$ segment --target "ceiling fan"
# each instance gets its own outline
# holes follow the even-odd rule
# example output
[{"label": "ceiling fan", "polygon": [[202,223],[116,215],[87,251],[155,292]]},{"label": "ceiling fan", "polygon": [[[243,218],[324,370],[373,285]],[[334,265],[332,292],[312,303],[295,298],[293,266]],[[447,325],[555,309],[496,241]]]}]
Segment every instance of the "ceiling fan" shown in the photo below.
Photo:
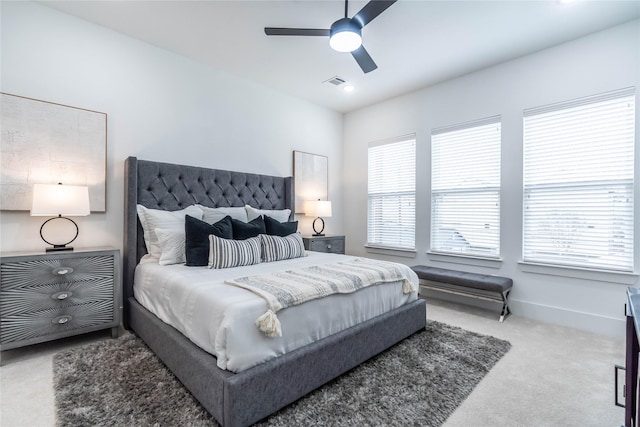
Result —
[{"label": "ceiling fan", "polygon": [[334,22],[329,29],[289,28],[281,28],[265,27],[265,34],[269,36],[326,36],[330,37],[330,46],[335,50],[342,52],[350,52],[365,74],[374,70],[378,67],[368,53],[362,44],[362,39],[361,34],[362,28],[373,20],[389,7],[398,0],[372,0],[368,3],[352,18],[348,18],[348,0],[345,0],[345,17]]}]

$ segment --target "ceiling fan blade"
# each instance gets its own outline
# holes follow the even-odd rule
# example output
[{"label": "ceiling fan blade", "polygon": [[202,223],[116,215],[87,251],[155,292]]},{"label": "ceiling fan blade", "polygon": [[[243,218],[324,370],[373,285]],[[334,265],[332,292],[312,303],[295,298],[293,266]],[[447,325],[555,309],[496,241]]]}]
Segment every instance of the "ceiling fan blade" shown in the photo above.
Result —
[{"label": "ceiling fan blade", "polygon": [[359,48],[351,52],[354,58],[365,74],[378,68],[377,66],[362,44]]},{"label": "ceiling fan blade", "polygon": [[356,21],[363,27],[369,23],[393,4],[398,0],[372,0],[364,6],[352,19]]},{"label": "ceiling fan blade", "polygon": [[328,29],[316,29],[294,28],[279,28],[265,27],[265,34],[271,36],[273,35],[280,36],[329,36],[330,30]]}]

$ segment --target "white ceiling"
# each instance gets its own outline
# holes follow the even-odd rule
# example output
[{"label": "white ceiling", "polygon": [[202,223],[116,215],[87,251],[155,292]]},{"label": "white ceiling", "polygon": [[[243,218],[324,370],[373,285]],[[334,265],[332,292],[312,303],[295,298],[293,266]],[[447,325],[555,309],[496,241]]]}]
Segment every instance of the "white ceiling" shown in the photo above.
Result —
[{"label": "white ceiling", "polygon": [[[329,0],[235,1],[40,1],[50,7],[85,19],[228,72],[341,112],[347,112],[386,99],[521,56],[640,17],[640,1],[579,1],[565,5],[557,1],[457,1],[399,0],[363,29],[363,43],[379,68],[365,75],[350,54],[332,51],[325,37],[266,37],[263,27],[327,28],[344,14],[344,2]],[[337,75],[356,86],[350,94],[324,81]],[[349,17],[354,16],[367,1],[349,1]]]}]

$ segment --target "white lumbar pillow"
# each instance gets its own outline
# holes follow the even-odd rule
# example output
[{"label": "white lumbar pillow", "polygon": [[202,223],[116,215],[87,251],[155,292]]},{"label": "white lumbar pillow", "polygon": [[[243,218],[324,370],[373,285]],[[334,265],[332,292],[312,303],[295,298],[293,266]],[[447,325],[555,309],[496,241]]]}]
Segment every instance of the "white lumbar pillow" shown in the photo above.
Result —
[{"label": "white lumbar pillow", "polygon": [[222,219],[227,216],[231,216],[231,218],[244,222],[248,222],[247,213],[244,207],[223,207],[213,208],[201,205],[195,205],[202,209],[203,213],[203,217],[202,220],[210,224],[214,224]]},{"label": "white lumbar pillow", "polygon": [[289,209],[277,210],[273,210],[257,209],[252,207],[248,205],[244,205],[246,210],[248,219],[249,222],[253,220],[262,215],[266,215],[280,222],[285,222],[289,221],[291,210]]}]

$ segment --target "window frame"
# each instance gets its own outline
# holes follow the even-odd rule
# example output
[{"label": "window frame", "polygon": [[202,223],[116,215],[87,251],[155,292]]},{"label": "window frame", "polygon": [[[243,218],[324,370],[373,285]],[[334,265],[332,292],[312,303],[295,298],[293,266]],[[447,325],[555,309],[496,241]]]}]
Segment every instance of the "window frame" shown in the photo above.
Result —
[{"label": "window frame", "polygon": [[[501,261],[501,199],[502,187],[501,183],[502,119],[500,115],[496,115],[476,120],[433,129],[431,133],[431,183],[430,198],[431,218],[430,225],[429,254],[440,256],[453,256],[461,258],[494,261]],[[436,211],[446,196],[451,196],[452,202],[460,203],[454,195],[467,194],[478,196],[485,193],[485,197],[480,196],[479,200],[488,201],[487,193],[493,194],[495,199],[490,203],[495,203],[495,208],[484,206],[494,217],[495,227],[494,237],[488,239],[494,243],[495,247],[490,247],[486,250],[473,250],[472,245],[458,230],[456,234],[461,242],[469,244],[467,249],[447,250],[442,244],[438,245],[438,241],[443,242],[442,233],[438,233],[437,228],[441,228],[446,221],[440,221],[438,216],[443,214]],[[495,144],[485,155],[494,156],[495,168],[491,173],[491,184],[482,186],[476,185],[461,186],[449,177],[448,187],[435,188],[441,185],[441,179],[435,176],[438,169],[434,163],[439,160],[436,151],[439,143],[446,144],[461,143],[460,137],[468,137],[481,138],[481,131],[489,130],[491,126],[498,126],[497,138],[490,140]],[[450,140],[437,141],[446,135],[451,135]],[[484,242],[485,238],[481,231],[475,234],[483,236],[480,240]],[[469,222],[462,226],[466,228],[472,227]],[[482,221],[487,225],[491,222]],[[445,176],[444,181],[448,183]]]},{"label": "window frame", "polygon": [[[523,110],[523,151],[522,264],[552,267],[559,269],[631,274],[635,271],[635,205],[635,154],[636,102],[635,87],[617,90],[529,109]],[[554,125],[569,127],[569,118],[564,118],[574,111],[579,115],[579,108],[602,108],[606,102],[623,101],[631,97],[633,111],[627,117],[631,117],[631,140],[621,141],[619,155],[624,154],[626,161],[630,159],[631,165],[625,178],[612,179],[590,175],[590,179],[568,180],[571,175],[577,173],[571,169],[563,175],[558,174],[554,182],[544,182],[544,178],[540,178],[540,172],[536,172],[537,180],[529,178],[528,168],[532,168],[527,156],[531,156],[527,144],[532,144],[531,133],[527,133],[527,120],[547,120],[544,116],[556,114],[557,120]],[[581,211],[576,210],[574,222],[579,225],[572,227],[574,236],[568,237],[565,247],[557,250],[554,256],[548,248],[546,257],[542,255],[543,242],[535,232],[534,221],[540,222],[545,219],[551,224],[555,218],[563,219],[560,215],[552,216],[532,215],[529,209],[541,206],[568,211],[563,205],[570,195],[575,195],[580,200],[589,200],[594,204],[587,206]],[[586,250],[587,246],[584,242],[590,240],[585,236],[589,228],[595,230],[593,238],[605,236],[609,227],[614,234],[615,222],[611,221],[602,226],[598,225],[593,208],[605,205],[596,205],[597,192],[609,194],[599,199],[631,198],[622,203],[624,210],[623,216],[616,216],[618,224],[630,220],[630,226],[619,228],[626,231],[624,254],[625,264],[608,261],[597,251],[607,249],[610,254],[616,246],[610,237],[606,243],[594,245],[592,251]],[[536,198],[549,197],[566,194],[556,205],[532,201],[532,195]],[[556,221],[556,227],[564,231],[565,235],[569,232],[567,224],[561,227]],[[540,132],[543,126],[549,126],[550,121],[539,125],[535,132]],[[618,212],[617,206],[609,206],[609,212]],[[597,159],[602,150],[594,153],[590,159]],[[539,146],[533,155],[540,154]],[[616,187],[623,188],[623,191],[614,191]],[[577,249],[580,244],[586,249]],[[561,138],[554,135],[555,140]],[[573,206],[580,205],[574,202]],[[604,159],[605,154],[600,154]],[[545,142],[537,142],[541,145]]]},{"label": "window frame", "polygon": [[[393,251],[411,253],[415,253],[416,247],[416,196],[417,190],[416,180],[417,142],[415,133],[369,143],[367,149],[367,237],[366,248],[381,251]],[[412,146],[411,161],[412,171],[409,175],[413,175],[411,181],[412,188],[409,190],[404,189],[401,191],[380,191],[372,192],[372,179],[377,178],[372,173],[371,163],[372,150],[382,147],[390,147],[396,144],[403,144],[409,142]],[[401,228],[406,227],[410,228],[411,241],[411,245],[392,244],[387,240],[384,239],[384,230],[376,232],[377,236],[372,240],[372,220],[372,194],[374,199],[380,200],[391,197],[404,196],[409,199],[409,203],[412,207],[412,212],[406,216],[411,218],[411,223],[406,226],[399,224],[397,227]],[[379,187],[384,185],[380,181],[373,184]],[[377,227],[382,227],[379,223]]]}]

